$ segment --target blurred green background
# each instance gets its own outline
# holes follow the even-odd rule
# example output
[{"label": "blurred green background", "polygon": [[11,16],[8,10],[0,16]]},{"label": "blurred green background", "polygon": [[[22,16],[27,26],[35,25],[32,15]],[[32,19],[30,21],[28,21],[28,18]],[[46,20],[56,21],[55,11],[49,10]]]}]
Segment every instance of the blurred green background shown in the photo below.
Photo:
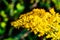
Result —
[{"label": "blurred green background", "polygon": [[45,34],[43,37],[39,37],[36,35],[33,34],[35,33],[32,33],[23,28],[17,29],[12,26],[11,27],[11,22],[17,19],[18,19],[18,17],[22,14],[29,12],[33,9],[36,8],[44,8],[47,12],[49,9],[50,8],[54,8],[56,12],[60,12],[60,0],[0,0],[0,40],[51,40],[51,37],[50,39],[46,39],[45,36]]}]

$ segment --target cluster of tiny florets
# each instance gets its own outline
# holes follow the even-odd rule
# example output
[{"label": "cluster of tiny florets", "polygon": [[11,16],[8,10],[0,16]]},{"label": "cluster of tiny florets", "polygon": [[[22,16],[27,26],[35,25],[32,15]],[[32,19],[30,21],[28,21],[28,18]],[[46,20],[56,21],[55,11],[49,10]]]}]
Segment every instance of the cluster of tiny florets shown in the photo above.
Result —
[{"label": "cluster of tiny florets", "polygon": [[34,32],[34,34],[38,34],[39,37],[45,35],[46,33],[46,38],[52,38],[52,40],[58,40],[56,39],[60,40],[60,14],[55,12],[54,9],[55,8],[51,8],[50,10],[49,8],[49,12],[47,12],[43,9],[33,9],[32,11],[25,14],[20,15],[19,19],[11,23],[11,25],[12,25],[16,28],[20,28],[21,27],[26,28],[32,32]]}]

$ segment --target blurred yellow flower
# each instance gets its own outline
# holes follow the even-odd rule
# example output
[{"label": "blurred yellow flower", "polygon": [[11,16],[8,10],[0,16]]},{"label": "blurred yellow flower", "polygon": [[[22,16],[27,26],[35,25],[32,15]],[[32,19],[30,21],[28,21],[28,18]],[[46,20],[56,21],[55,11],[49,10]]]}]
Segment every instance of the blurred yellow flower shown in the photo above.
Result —
[{"label": "blurred yellow flower", "polygon": [[39,37],[45,35],[46,34],[47,35],[46,38],[51,38],[52,36],[52,40],[57,39],[55,40],[59,39],[58,40],[60,39],[60,14],[55,12],[54,9],[55,8],[50,8],[49,12],[47,12],[43,9],[33,9],[32,11],[25,14],[20,15],[19,19],[11,23],[11,25],[15,27],[16,28],[20,28],[21,27],[26,28],[32,32],[34,32],[34,34],[38,34]]}]

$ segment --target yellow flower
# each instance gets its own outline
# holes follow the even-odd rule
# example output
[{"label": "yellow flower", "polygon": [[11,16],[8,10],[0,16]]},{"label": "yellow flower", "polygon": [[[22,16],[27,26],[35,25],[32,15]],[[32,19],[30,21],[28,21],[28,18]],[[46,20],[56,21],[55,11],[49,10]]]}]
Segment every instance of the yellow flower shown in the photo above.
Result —
[{"label": "yellow flower", "polygon": [[[15,27],[16,28],[21,28],[19,27],[27,28],[25,29],[32,31],[30,32],[34,32],[34,35],[35,33],[36,35],[37,33],[39,37],[45,35],[46,34],[47,35],[46,38],[51,38],[52,36],[52,40],[57,39],[55,40],[59,39],[58,40],[60,39],[60,14],[55,12],[54,9],[55,8],[50,8],[49,12],[47,12],[43,9],[33,9],[32,11],[25,14],[20,15],[19,19],[11,23],[11,25]],[[39,33],[40,34],[38,34],[38,33]]]},{"label": "yellow flower", "polygon": [[51,36],[49,33],[46,37],[46,38],[50,38]]},{"label": "yellow flower", "polygon": [[52,15],[56,15],[55,14],[54,8],[50,8],[50,10],[49,10]]}]

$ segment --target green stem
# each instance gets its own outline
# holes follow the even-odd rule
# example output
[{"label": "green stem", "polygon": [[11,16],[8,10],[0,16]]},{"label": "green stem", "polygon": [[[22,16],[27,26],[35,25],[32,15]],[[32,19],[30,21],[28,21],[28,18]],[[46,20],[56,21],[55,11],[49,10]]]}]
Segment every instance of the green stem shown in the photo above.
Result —
[{"label": "green stem", "polygon": [[12,0],[12,4],[11,2],[10,7],[11,5],[10,10],[10,15],[13,16],[14,12],[13,13],[14,9],[14,1]]},{"label": "green stem", "polygon": [[15,27],[11,27],[11,29],[9,31],[8,35],[11,36],[12,32],[12,31],[14,28]]},{"label": "green stem", "polygon": [[19,33],[16,37],[13,38],[23,39],[24,40],[24,38],[28,36],[30,33],[31,32],[24,29],[21,33],[20,31],[20,35]]},{"label": "green stem", "polygon": [[5,4],[8,8],[9,3],[8,5],[8,2],[6,0],[2,0]]}]

